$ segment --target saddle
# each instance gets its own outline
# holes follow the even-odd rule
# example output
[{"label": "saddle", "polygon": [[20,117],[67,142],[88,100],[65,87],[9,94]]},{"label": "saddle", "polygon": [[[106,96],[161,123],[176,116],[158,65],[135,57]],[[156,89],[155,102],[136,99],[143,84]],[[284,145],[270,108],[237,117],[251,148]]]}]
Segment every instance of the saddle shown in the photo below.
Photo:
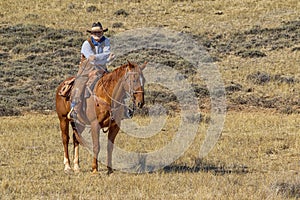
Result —
[{"label": "saddle", "polygon": [[[71,97],[71,92],[73,88],[74,84],[76,78],[74,77],[72,77],[72,78],[63,82],[63,85],[61,89],[58,94],[63,97],[65,97],[67,101],[69,101]],[[86,84],[85,90],[83,91],[84,97],[85,98],[86,98],[90,97],[93,92],[92,92],[95,86],[98,81],[102,76],[95,76],[91,78],[90,78]]]},{"label": "saddle", "polygon": [[72,79],[66,80],[63,82],[63,85],[61,89],[58,94],[61,96],[66,98],[68,102],[69,99],[70,101],[71,92],[75,81],[75,77],[70,78]]}]

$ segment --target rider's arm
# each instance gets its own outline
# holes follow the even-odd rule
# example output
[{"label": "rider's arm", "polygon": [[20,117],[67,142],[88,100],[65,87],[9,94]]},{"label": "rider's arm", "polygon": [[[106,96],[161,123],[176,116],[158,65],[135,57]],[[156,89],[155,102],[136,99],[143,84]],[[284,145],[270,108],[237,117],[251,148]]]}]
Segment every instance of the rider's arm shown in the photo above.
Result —
[{"label": "rider's arm", "polygon": [[84,57],[88,59],[91,55],[95,55],[95,54],[92,49],[88,41],[84,41],[84,43],[83,43],[81,48],[81,52],[84,56]]},{"label": "rider's arm", "polygon": [[91,55],[95,55],[95,60],[96,64],[104,65],[105,64],[109,61],[108,60],[110,53],[110,42],[108,38],[106,38],[104,42],[105,42],[105,44],[101,53],[95,54],[90,45],[88,41],[85,41],[82,46],[81,51],[82,54],[88,59]]}]

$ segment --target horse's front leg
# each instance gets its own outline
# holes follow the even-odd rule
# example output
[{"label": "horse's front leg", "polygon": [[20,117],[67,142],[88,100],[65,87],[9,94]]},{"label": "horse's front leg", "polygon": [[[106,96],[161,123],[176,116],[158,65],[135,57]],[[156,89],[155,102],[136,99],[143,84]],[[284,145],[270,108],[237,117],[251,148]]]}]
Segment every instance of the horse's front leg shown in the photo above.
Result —
[{"label": "horse's front leg", "polygon": [[98,171],[98,155],[100,150],[99,135],[100,130],[100,126],[97,120],[94,120],[91,124],[92,137],[93,149],[93,154],[92,171],[93,173],[97,173]]},{"label": "horse's front leg", "polygon": [[72,172],[72,170],[70,166],[70,162],[68,149],[69,139],[70,139],[69,134],[69,121],[65,118],[60,118],[60,126],[62,139],[64,150],[64,172],[68,174]]},{"label": "horse's front leg", "polygon": [[107,173],[108,175],[112,173],[113,173],[112,162],[112,155],[113,149],[115,138],[118,133],[120,128],[119,127],[116,123],[114,123],[110,126],[108,134],[107,155],[107,167],[108,171]]}]

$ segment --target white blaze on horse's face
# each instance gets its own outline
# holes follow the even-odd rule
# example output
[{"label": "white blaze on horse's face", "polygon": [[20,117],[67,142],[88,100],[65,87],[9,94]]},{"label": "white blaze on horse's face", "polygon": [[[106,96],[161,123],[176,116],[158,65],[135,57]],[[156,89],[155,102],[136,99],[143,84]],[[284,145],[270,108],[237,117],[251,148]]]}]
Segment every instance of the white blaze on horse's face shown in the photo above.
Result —
[{"label": "white blaze on horse's face", "polygon": [[128,85],[127,91],[130,95],[132,99],[136,106],[138,106],[140,109],[144,104],[144,84],[145,80],[141,70],[145,68],[145,66],[140,67],[136,64],[131,64],[133,63],[127,62],[129,63],[128,67],[128,71],[126,75],[126,78]]},{"label": "white blaze on horse's face", "polygon": [[144,79],[141,75],[140,77],[140,83],[143,88],[144,86]]}]

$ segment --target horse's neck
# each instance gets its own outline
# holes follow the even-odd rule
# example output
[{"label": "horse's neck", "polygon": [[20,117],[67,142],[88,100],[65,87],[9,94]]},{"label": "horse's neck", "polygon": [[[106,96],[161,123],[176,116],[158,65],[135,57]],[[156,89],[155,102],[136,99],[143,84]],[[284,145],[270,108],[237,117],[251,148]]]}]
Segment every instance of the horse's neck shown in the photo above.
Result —
[{"label": "horse's neck", "polygon": [[121,99],[124,92],[124,90],[122,86],[121,87],[122,81],[122,79],[126,73],[126,66],[121,66],[103,77],[101,81],[102,81],[102,90],[105,90],[105,92],[101,92],[102,94],[106,94],[107,96],[107,97],[116,99],[120,100],[120,97]]}]

